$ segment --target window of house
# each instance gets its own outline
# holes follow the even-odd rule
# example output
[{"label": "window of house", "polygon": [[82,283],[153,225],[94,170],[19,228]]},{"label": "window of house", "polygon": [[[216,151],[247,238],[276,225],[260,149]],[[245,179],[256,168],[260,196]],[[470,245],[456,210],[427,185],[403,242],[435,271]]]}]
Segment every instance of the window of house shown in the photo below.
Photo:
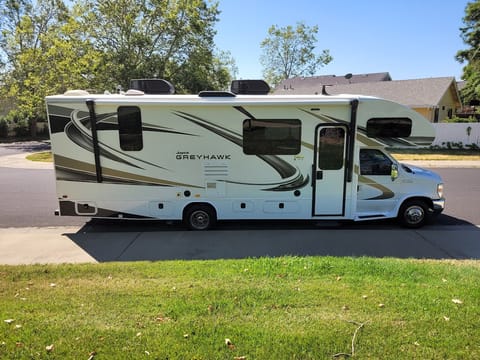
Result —
[{"label": "window of house", "polygon": [[375,149],[360,149],[360,169],[361,175],[391,175],[392,165],[392,160],[386,156],[383,152]]},{"label": "window of house", "polygon": [[297,119],[246,119],[243,123],[243,150],[245,154],[252,155],[294,155],[299,153],[301,149],[301,122]]},{"label": "window of house", "polygon": [[143,138],[142,127],[141,112],[139,108],[135,106],[120,106],[117,111],[119,130],[119,134],[120,148],[125,151],[138,151],[142,150],[143,146]]},{"label": "window of house", "polygon": [[448,113],[447,115],[449,119],[452,119],[453,115],[453,109],[451,108],[448,109]]},{"label": "window of house", "polygon": [[411,135],[412,125],[412,120],[408,118],[372,118],[367,121],[367,136],[370,137],[407,137]]}]

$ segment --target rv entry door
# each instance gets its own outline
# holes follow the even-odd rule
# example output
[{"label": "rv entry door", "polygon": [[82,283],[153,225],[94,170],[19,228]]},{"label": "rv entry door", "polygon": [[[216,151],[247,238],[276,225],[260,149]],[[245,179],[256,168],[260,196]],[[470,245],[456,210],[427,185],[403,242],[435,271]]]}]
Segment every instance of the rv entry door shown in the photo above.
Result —
[{"label": "rv entry door", "polygon": [[316,129],[315,152],[313,170],[313,216],[343,216],[345,212],[345,180],[346,162],[345,160],[347,137],[348,132],[346,126],[340,125],[319,125]]}]

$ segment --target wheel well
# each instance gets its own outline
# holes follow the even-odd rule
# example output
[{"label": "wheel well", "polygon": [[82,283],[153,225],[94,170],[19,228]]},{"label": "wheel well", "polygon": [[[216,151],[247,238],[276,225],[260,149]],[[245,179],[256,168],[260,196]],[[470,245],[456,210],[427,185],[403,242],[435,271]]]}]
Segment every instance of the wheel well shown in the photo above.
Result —
[{"label": "wheel well", "polygon": [[421,201],[425,203],[430,210],[433,210],[433,202],[431,198],[418,196],[416,197],[412,197],[405,199],[399,207],[399,210],[398,210],[400,213],[400,210],[405,203],[412,201]]},{"label": "wheel well", "polygon": [[204,202],[194,202],[190,203],[184,207],[182,215],[182,218],[185,218],[186,215],[189,210],[190,209],[195,206],[199,206],[208,207],[212,210],[215,216],[216,217],[217,217],[217,213],[216,209],[212,204]]}]

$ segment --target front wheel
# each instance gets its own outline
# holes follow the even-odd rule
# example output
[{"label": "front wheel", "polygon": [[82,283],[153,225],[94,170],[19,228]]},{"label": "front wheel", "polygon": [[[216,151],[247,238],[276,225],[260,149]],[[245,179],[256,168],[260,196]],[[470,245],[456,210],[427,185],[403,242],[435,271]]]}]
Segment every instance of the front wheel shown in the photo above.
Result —
[{"label": "front wheel", "polygon": [[426,224],[428,217],[428,206],[423,201],[419,200],[409,200],[402,205],[399,212],[398,217],[399,221],[404,227],[411,228],[419,228]]},{"label": "front wheel", "polygon": [[216,221],[216,214],[215,210],[212,206],[204,204],[195,204],[187,208],[185,212],[184,218],[184,222],[187,227],[191,230],[207,230],[211,228],[215,225]]}]

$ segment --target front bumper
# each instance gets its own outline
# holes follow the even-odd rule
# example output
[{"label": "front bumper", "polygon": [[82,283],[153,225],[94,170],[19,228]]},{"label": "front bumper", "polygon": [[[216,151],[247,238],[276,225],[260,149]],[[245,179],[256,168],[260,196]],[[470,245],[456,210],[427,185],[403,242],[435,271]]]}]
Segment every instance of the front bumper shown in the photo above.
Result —
[{"label": "front bumper", "polygon": [[433,213],[436,214],[440,214],[445,208],[445,199],[444,198],[440,199],[431,201],[433,202]]}]

